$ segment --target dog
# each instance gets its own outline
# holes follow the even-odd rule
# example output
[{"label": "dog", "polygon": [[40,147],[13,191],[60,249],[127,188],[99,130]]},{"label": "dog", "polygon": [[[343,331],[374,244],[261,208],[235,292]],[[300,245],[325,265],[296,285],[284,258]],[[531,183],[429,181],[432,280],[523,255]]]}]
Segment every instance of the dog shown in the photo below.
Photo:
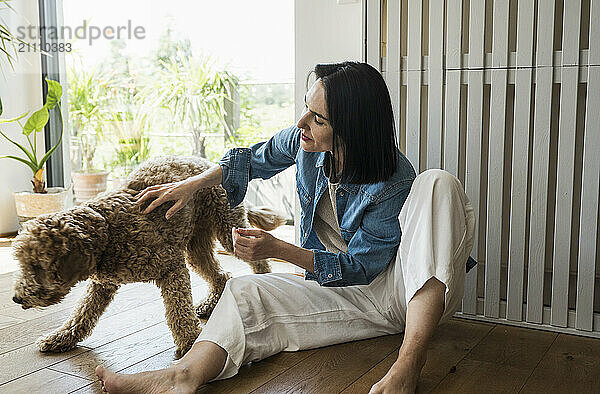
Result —
[{"label": "dog", "polygon": [[[129,176],[124,186],[114,191],[104,193],[86,203],[58,213],[43,215],[26,222],[13,243],[15,257],[19,262],[21,271],[16,281],[13,300],[24,308],[43,307],[59,303],[76,283],[89,279],[87,290],[68,320],[55,332],[38,339],[37,345],[41,352],[62,352],[71,349],[91,334],[99,318],[112,300],[120,285],[135,282],[153,282],[160,288],[166,310],[166,319],[177,348],[175,357],[180,358],[194,343],[200,331],[199,318],[207,318],[216,304],[230,275],[222,270],[214,254],[215,242],[217,238],[228,252],[233,253],[232,227],[247,228],[250,224],[265,230],[272,230],[284,223],[284,219],[269,209],[252,210],[241,206],[230,208],[225,190],[220,186],[202,189],[168,221],[164,214],[174,203],[169,201],[147,214],[142,213],[144,207],[136,203],[136,195],[145,188],[154,185],[180,181],[203,172],[214,164],[207,160],[193,157],[166,156],[145,162]],[[194,310],[189,273],[186,262],[209,284],[209,294]],[[268,260],[247,261],[255,274],[271,272]]]}]

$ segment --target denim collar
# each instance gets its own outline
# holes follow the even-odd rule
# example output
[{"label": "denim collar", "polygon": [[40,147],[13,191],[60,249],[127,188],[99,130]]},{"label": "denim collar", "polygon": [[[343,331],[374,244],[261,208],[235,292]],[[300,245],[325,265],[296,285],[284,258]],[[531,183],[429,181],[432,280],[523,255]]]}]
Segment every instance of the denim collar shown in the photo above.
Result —
[{"label": "denim collar", "polygon": [[[357,194],[360,188],[360,184],[339,183],[339,187],[354,194]],[[324,162],[326,154],[326,152],[320,152],[315,164],[315,167],[321,167],[321,172],[326,179],[326,177],[322,168],[323,166],[324,168]]]},{"label": "denim collar", "polygon": [[317,160],[316,161],[315,167],[322,167],[324,166],[324,162],[326,154],[326,152],[320,152]]}]

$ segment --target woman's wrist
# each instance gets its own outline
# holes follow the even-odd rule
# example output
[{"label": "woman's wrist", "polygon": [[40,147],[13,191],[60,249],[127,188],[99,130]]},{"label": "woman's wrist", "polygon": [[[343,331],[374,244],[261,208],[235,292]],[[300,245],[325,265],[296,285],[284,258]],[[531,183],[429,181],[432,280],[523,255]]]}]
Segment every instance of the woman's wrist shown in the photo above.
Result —
[{"label": "woman's wrist", "polygon": [[275,243],[273,247],[274,253],[274,257],[289,262],[310,272],[314,272],[314,255],[312,251],[307,249],[302,248],[279,239],[275,238]]},{"label": "woman's wrist", "polygon": [[212,187],[221,184],[222,178],[222,171],[221,166],[217,164],[202,173],[189,178],[189,180],[193,186],[195,191],[197,191],[203,188]]},{"label": "woman's wrist", "polygon": [[201,189],[206,187],[205,185],[206,181],[202,175],[203,174],[200,174],[189,178],[188,180],[192,186],[195,192]]}]

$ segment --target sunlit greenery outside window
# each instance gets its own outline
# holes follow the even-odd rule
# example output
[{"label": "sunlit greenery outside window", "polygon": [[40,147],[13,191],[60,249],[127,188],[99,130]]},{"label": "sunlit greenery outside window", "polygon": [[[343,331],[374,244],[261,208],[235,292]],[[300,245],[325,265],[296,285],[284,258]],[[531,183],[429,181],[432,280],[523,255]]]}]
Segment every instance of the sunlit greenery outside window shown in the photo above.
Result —
[{"label": "sunlit greenery outside window", "polygon": [[293,122],[293,85],[289,83],[240,82],[240,77],[226,70],[219,70],[208,56],[194,57],[187,41],[169,41],[171,34],[166,31],[156,52],[149,58],[138,59],[128,56],[123,41],[113,41],[110,56],[99,65],[89,68],[84,65],[83,59],[73,59],[68,71],[70,116],[71,120],[73,168],[89,171],[106,169],[118,176],[125,175],[134,167],[151,156],[168,154],[195,155],[215,161],[222,156],[225,150],[234,146],[246,146],[269,137],[272,132],[288,126]]},{"label": "sunlit greenery outside window", "polygon": [[[230,147],[247,146],[267,139],[276,132],[294,123],[294,87],[292,78],[254,78],[251,71],[245,72],[242,66],[230,67],[220,59],[192,45],[191,37],[178,30],[175,18],[171,16],[154,42],[143,42],[152,48],[141,55],[135,48],[136,42],[124,39],[107,40],[108,48],[102,48],[102,58],[92,60],[88,51],[77,49],[87,44],[75,38],[71,40],[73,50],[65,54],[68,74],[67,99],[69,106],[70,155],[74,172],[90,174],[108,172],[110,188],[118,187],[124,178],[137,166],[149,158],[164,155],[190,155],[207,158],[215,163]],[[274,200],[281,201],[290,218],[294,191],[292,182],[291,190],[277,190],[283,194]],[[65,24],[80,25],[82,16],[88,24],[95,19],[79,14],[71,21],[65,11]],[[275,180],[270,183],[271,190],[287,188],[288,181]],[[227,29],[240,29],[236,34],[243,38],[244,28],[233,25]],[[267,43],[263,49],[257,41],[257,53],[268,50]],[[249,189],[249,193],[259,193],[262,187]],[[66,8],[75,4],[69,0],[64,2]],[[170,12],[187,12],[184,8]],[[164,12],[158,9],[151,12]]]}]

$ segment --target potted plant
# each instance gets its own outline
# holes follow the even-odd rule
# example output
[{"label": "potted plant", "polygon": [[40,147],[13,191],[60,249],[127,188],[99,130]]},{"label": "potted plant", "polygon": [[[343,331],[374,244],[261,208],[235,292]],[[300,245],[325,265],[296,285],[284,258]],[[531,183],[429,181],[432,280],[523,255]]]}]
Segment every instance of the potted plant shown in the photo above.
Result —
[{"label": "potted plant", "polygon": [[170,110],[183,129],[191,130],[193,141],[193,155],[207,158],[206,140],[211,134],[216,135],[221,127],[227,137],[233,133],[227,121],[226,103],[233,101],[233,89],[237,83],[236,78],[227,71],[219,71],[209,57],[204,57],[199,60],[189,57],[177,61],[171,60],[161,63],[162,69],[158,71],[158,76],[155,80],[157,84],[152,91],[157,105]]},{"label": "potted plant", "polygon": [[[6,77],[4,70],[5,66],[14,70],[14,62],[17,58],[19,47],[25,47],[27,51],[38,52],[43,55],[47,53],[15,36],[10,30],[9,25],[0,17],[0,73],[2,77]],[[13,194],[7,186],[0,188],[0,234],[11,234],[15,228],[14,211]],[[0,0],[0,14],[6,13],[6,11],[17,13],[10,4],[10,0]],[[2,97],[0,97],[0,115],[2,112]]]},{"label": "potted plant", "polygon": [[131,171],[148,158],[150,151],[150,140],[148,135],[150,126],[150,117],[141,107],[134,110],[129,109],[125,111],[116,112],[112,114],[109,123],[112,127],[110,128],[113,135],[112,141],[114,142],[114,158],[112,162],[113,170],[113,180],[115,188],[120,186]]},{"label": "potted plant", "polygon": [[72,175],[75,198],[77,204],[86,201],[105,191],[107,187],[108,172],[101,168],[96,168],[94,162],[95,153],[99,142],[103,136],[101,113],[103,107],[106,103],[104,92],[107,82],[96,74],[95,70],[85,71],[82,66],[80,72],[69,68],[69,94],[70,116],[72,124],[72,132],[75,151],[72,157],[80,158],[80,165],[74,165],[73,168],[81,168],[77,171],[73,171]]},{"label": "potted plant", "polygon": [[[17,212],[20,223],[44,213],[52,213],[65,209],[68,190],[64,188],[46,188],[44,177],[44,165],[50,156],[62,142],[63,132],[62,122],[63,122],[60,106],[60,99],[62,95],[62,87],[57,81],[46,79],[48,90],[44,106],[29,116],[23,125],[22,121],[29,113],[29,111],[15,118],[9,119],[0,119],[0,124],[17,123],[20,127],[27,140],[30,149],[13,140],[0,130],[0,135],[16,146],[24,153],[24,157],[8,155],[0,156],[0,158],[7,158],[19,161],[26,165],[32,170],[33,176],[31,182],[33,186],[33,193],[28,191],[14,193]],[[43,130],[49,119],[49,111],[57,108],[61,126],[60,137],[56,144],[38,160],[38,154],[36,150],[37,134]],[[3,111],[0,105],[0,116]]]}]

